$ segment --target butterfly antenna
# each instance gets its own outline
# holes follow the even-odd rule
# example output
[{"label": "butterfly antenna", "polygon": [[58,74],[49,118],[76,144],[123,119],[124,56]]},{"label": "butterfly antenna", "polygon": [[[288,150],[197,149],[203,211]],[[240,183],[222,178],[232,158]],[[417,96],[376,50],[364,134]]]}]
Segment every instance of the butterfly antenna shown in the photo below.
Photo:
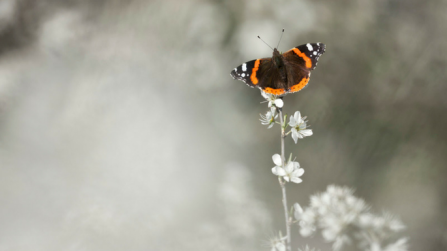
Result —
[{"label": "butterfly antenna", "polygon": [[263,39],[259,37],[261,36],[256,36],[262,41],[269,47],[273,50],[275,50],[263,40],[261,40]]},{"label": "butterfly antenna", "polygon": [[284,29],[283,27],[282,32],[280,39],[276,48],[278,48],[281,41],[282,37],[284,33]]}]

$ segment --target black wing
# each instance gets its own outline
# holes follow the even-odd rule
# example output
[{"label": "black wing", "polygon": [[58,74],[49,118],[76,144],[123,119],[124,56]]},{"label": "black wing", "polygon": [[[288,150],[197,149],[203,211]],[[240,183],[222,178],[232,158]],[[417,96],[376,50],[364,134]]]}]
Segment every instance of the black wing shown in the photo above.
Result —
[{"label": "black wing", "polygon": [[322,43],[307,43],[309,44],[304,44],[291,49],[283,54],[284,59],[287,70],[288,84],[288,89],[290,89],[290,92],[296,92],[301,90],[306,87],[309,81],[310,77],[310,71],[315,69],[319,58],[325,51],[326,46]]},{"label": "black wing", "polygon": [[257,87],[263,90],[264,92],[276,95],[281,95],[286,93],[286,89],[287,85],[281,78],[278,70],[273,64],[271,58],[261,58],[263,59],[258,59],[247,62],[241,65],[236,68],[231,72],[231,76],[235,79],[245,82],[248,86],[253,87]]}]

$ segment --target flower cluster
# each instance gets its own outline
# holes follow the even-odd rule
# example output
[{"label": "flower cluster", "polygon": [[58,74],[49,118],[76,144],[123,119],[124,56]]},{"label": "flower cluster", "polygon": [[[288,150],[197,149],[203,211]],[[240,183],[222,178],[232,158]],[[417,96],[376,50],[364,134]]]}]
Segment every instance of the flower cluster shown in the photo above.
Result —
[{"label": "flower cluster", "polygon": [[[355,197],[353,190],[346,187],[339,187],[331,185],[324,193],[311,196],[310,205],[303,209],[297,202],[293,208],[294,216],[300,227],[300,234],[305,237],[309,236],[318,230],[326,241],[332,243],[333,251],[339,251],[349,244],[356,243],[360,249],[370,251],[408,251],[407,239],[403,238],[396,240],[391,239],[392,235],[404,229],[404,225],[398,220],[389,214],[376,215],[370,212],[370,208],[363,199]],[[289,215],[285,190],[285,182],[301,183],[304,170],[297,161],[292,161],[292,154],[286,163],[284,156],[284,138],[290,134],[295,143],[300,139],[313,135],[312,131],[306,121],[306,117],[302,117],[300,112],[296,111],[287,123],[287,115],[283,116],[282,109],[284,103],[281,97],[261,92],[270,109],[265,115],[261,115],[261,123],[271,128],[277,122],[281,127],[281,148],[283,155],[275,154],[271,157],[275,165],[272,169],[272,173],[278,176],[282,189],[287,231],[287,237],[279,236],[270,241],[271,251],[282,251],[291,250]],[[306,246],[298,251],[316,251]],[[287,126],[291,129],[286,133]],[[276,121],[279,116],[280,121]]]},{"label": "flower cluster", "polygon": [[[309,126],[307,124],[306,117],[301,117],[301,113],[298,111],[296,111],[293,116],[290,117],[288,125],[292,128],[286,135],[291,133],[293,139],[297,144],[298,139],[301,139],[305,137],[313,135],[312,129],[308,129]],[[283,100],[279,97],[274,95],[268,94],[261,92],[263,97],[265,98],[268,103],[268,107],[271,109],[265,115],[261,115],[261,119],[260,120],[263,125],[267,125],[269,130],[275,124],[278,116],[277,112],[277,108],[282,108],[284,104]]]},{"label": "flower cluster", "polygon": [[281,177],[288,182],[301,183],[302,181],[301,177],[304,173],[304,169],[300,167],[299,163],[298,162],[290,161],[287,163],[283,163],[282,157],[278,154],[274,154],[272,157],[273,161],[276,166],[272,168],[272,173],[276,175]]},{"label": "flower cluster", "polygon": [[347,244],[351,244],[355,239],[360,246],[371,251],[405,251],[407,242],[405,238],[399,240],[386,246],[383,244],[389,242],[391,234],[395,233],[404,229],[404,225],[398,220],[387,214],[381,216],[375,215],[370,212],[370,208],[362,199],[358,198],[353,195],[353,190],[345,187],[339,187],[331,185],[327,188],[326,192],[311,196],[310,206],[303,210],[297,202],[294,206],[294,215],[300,227],[300,232],[302,236],[309,236],[318,229],[320,229],[323,237],[326,241],[333,243],[333,250],[339,250]]}]

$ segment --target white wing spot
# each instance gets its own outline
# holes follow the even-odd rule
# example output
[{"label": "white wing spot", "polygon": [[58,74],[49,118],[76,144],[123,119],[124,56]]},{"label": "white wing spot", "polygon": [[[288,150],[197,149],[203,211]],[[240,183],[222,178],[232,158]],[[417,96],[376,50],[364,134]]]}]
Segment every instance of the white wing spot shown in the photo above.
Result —
[{"label": "white wing spot", "polygon": [[317,51],[315,51],[314,50],[313,55],[317,55]]},{"label": "white wing spot", "polygon": [[320,43],[318,41],[317,46],[320,46]]},{"label": "white wing spot", "polygon": [[234,71],[237,72],[237,68],[234,68]]},{"label": "white wing spot", "polygon": [[242,70],[244,71],[248,70],[247,69],[245,62],[243,65],[242,63]]},{"label": "white wing spot", "polygon": [[306,45],[309,51],[312,51],[313,49],[312,45],[309,43],[306,44]]},{"label": "white wing spot", "polygon": [[242,73],[241,76],[244,77],[245,77],[245,73]]}]

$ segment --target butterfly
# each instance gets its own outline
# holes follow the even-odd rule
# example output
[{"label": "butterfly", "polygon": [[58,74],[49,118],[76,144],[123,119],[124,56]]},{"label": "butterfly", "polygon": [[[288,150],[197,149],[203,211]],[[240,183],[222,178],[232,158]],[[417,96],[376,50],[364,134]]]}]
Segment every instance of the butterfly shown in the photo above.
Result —
[{"label": "butterfly", "polygon": [[275,47],[273,50],[273,54],[272,58],[263,58],[249,61],[235,68],[230,75],[235,79],[245,82],[248,86],[260,88],[264,93],[281,96],[290,93],[298,92],[307,86],[311,75],[311,71],[315,69],[319,58],[325,51],[326,47],[324,43],[308,43],[293,48],[284,53],[280,53]]}]

